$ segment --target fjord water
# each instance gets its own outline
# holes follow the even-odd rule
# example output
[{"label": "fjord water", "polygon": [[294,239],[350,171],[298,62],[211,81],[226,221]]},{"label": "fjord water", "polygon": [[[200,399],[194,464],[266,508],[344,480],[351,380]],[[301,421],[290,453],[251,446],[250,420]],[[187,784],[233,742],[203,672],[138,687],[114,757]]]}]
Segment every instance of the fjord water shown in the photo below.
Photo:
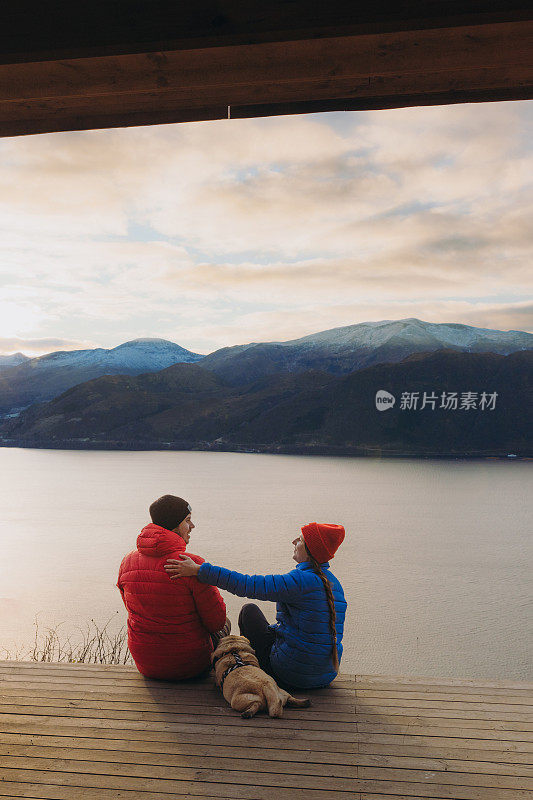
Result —
[{"label": "fjord water", "polygon": [[[293,567],[291,541],[304,523],[315,520],[345,524],[347,537],[331,566],[343,584],[348,604],[343,671],[361,673],[531,680],[532,464],[520,461],[392,460],[191,452],[111,452],[4,449],[0,449],[0,654],[30,648],[36,617],[41,629],[59,624],[65,636],[92,620],[118,627],[126,618],[115,583],[120,559],[135,546],[136,533],[149,521],[147,509],[152,500],[164,493],[180,494],[191,502],[196,527],[188,549],[215,563],[247,573],[285,572]],[[234,628],[243,599],[224,593]],[[261,603],[268,617],[274,621],[274,604]]]}]

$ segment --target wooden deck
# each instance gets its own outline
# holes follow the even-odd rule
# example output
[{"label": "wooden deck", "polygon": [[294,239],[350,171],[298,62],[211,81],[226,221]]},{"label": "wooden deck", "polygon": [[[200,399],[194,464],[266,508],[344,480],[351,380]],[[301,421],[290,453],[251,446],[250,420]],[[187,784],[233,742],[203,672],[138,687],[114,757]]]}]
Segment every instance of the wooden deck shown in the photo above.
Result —
[{"label": "wooden deck", "polygon": [[188,797],[246,800],[401,800],[416,798],[456,800],[518,800],[533,797],[533,683],[342,675],[329,689],[309,693],[314,703],[310,709],[287,710],[282,720],[272,720],[262,715],[245,721],[227,706],[211,681],[173,684],[144,680],[133,668],[83,665],[38,664],[0,661],[0,798],[54,798],[58,800],[167,800]]}]

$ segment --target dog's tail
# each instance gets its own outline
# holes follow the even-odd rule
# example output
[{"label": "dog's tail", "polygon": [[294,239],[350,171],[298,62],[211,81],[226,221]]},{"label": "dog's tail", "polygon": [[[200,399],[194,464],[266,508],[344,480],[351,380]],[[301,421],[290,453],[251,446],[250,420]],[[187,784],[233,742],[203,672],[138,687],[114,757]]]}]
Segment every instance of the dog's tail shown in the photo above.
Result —
[{"label": "dog's tail", "polygon": [[275,685],[268,683],[263,686],[263,693],[267,704],[269,716],[278,718],[283,716],[283,703],[279,688]]},{"label": "dog's tail", "polygon": [[289,707],[295,707],[299,708],[308,707],[311,705],[311,700],[308,698],[296,698],[289,694],[287,698],[286,703]]}]

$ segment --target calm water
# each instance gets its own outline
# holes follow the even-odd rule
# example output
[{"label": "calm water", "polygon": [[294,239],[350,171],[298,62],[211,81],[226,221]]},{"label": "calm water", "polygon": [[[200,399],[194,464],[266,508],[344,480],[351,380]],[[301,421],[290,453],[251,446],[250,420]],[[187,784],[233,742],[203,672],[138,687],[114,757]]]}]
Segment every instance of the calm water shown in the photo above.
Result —
[{"label": "calm water", "polygon": [[[65,633],[93,619],[102,623],[111,617],[123,623],[125,615],[115,584],[119,561],[134,546],[137,533],[149,520],[147,509],[152,500],[164,493],[180,494],[191,502],[196,527],[189,548],[212,562],[246,572],[285,572],[293,566],[291,542],[302,524],[312,520],[341,522],[348,536],[331,565],[344,586],[349,607],[342,670],[360,673],[531,679],[532,466],[525,462],[384,460],[187,452],[76,452],[0,449],[0,646],[10,650],[31,644],[35,616],[42,627],[62,622]],[[234,626],[242,599],[224,594]],[[267,616],[274,620],[274,604],[262,604]]]}]

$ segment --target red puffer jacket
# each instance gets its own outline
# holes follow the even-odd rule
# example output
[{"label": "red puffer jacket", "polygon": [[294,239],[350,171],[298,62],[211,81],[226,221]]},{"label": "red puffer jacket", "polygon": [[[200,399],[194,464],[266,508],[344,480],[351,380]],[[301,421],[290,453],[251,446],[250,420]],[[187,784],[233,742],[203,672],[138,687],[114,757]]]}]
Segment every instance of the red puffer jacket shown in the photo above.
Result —
[{"label": "red puffer jacket", "polygon": [[[185,541],[176,533],[154,524],[148,524],[137,537],[137,549],[126,556],[121,563],[117,584],[128,612],[128,646],[139,672],[147,677],[169,680],[185,679],[200,674],[210,665],[210,654],[213,648],[209,633],[222,629],[226,618],[226,606],[217,588],[199,582],[195,576],[171,580],[162,567],[168,558],[177,558],[185,551]],[[205,561],[198,556],[187,553],[195,562],[200,564]]]}]

